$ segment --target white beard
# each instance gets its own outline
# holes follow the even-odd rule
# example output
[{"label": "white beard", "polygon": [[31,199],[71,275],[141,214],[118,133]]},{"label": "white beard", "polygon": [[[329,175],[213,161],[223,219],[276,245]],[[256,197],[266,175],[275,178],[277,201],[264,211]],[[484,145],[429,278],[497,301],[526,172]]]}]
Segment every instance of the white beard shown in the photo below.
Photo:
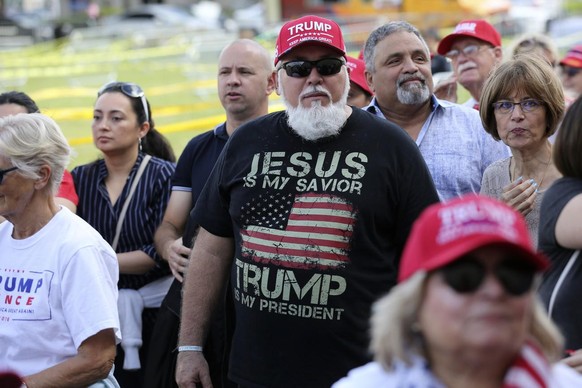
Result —
[{"label": "white beard", "polygon": [[[428,100],[430,96],[430,92],[428,87],[426,84],[426,80],[423,76],[419,75],[406,75],[399,77],[397,83],[397,97],[398,101],[402,104],[409,105],[418,105],[422,104]],[[423,82],[419,85],[414,84],[410,85],[402,86],[402,83],[411,78],[421,78]]]},{"label": "white beard", "polygon": [[[286,98],[282,87],[280,90],[281,97],[286,107],[286,111],[288,118],[288,123],[292,130],[305,140],[312,141],[327,137],[338,135],[347,120],[345,109],[350,86],[349,82],[345,82],[344,92],[340,100],[327,106],[322,106],[320,101],[313,101],[311,107],[306,108],[299,102],[297,107],[293,107]],[[313,87],[303,91],[297,100],[301,101],[301,97],[309,93],[318,92],[325,93],[332,102],[332,97],[330,92],[322,86],[313,86]],[[281,85],[281,77],[279,72],[279,85]]]}]

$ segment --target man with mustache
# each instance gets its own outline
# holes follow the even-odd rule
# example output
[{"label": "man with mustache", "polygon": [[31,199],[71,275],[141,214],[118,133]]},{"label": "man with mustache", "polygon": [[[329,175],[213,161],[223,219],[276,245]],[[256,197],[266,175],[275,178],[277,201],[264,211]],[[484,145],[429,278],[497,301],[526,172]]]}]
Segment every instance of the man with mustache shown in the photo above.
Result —
[{"label": "man with mustache", "polygon": [[465,20],[458,23],[453,32],[442,39],[437,48],[438,53],[445,56],[451,61],[453,69],[453,76],[439,83],[434,94],[439,98],[457,102],[457,81],[472,95],[470,99],[462,104],[479,110],[479,103],[482,89],[493,68],[502,61],[501,35],[490,23],[481,19]]},{"label": "man with mustache", "polygon": [[483,173],[489,164],[499,159],[509,156],[509,152],[504,144],[495,141],[484,131],[477,111],[445,101],[438,100],[433,94],[433,85],[429,50],[418,29],[405,21],[394,21],[379,27],[370,34],[364,46],[364,58],[366,65],[366,77],[375,94],[371,104],[365,109],[379,117],[385,118],[400,126],[417,144],[428,166],[441,199],[445,200],[469,193],[479,193]]},{"label": "man with mustache", "polygon": [[349,83],[344,41],[340,27],[333,21],[309,14],[282,26],[277,40],[275,58],[277,89],[287,109],[261,117],[242,126],[233,134],[224,149],[193,211],[193,218],[200,226],[185,277],[176,377],[180,387],[210,386],[208,368],[201,349],[213,309],[229,276],[234,298],[236,321],[230,360],[229,378],[241,387],[328,387],[355,365],[362,365],[368,361],[368,321],[372,303],[395,284],[400,254],[412,224],[423,208],[439,200],[430,175],[417,147],[405,133],[391,123],[346,105]]}]

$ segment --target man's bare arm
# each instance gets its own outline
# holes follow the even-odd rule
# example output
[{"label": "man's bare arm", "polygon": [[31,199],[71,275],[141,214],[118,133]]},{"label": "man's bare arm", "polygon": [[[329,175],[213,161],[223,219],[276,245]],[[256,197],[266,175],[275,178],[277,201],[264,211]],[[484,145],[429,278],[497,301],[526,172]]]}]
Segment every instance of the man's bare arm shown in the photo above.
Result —
[{"label": "man's bare arm", "polygon": [[[183,293],[180,334],[179,341],[179,346],[203,346],[211,316],[225,286],[230,272],[234,253],[233,239],[216,236],[201,228],[200,229],[190,256],[190,263],[188,267],[183,288]],[[181,388],[195,387],[195,383],[202,383],[202,387],[211,387],[208,366],[201,352],[188,352],[179,353],[176,372],[176,381]]]},{"label": "man's bare arm", "polygon": [[184,245],[181,237],[188,219],[192,204],[191,193],[184,191],[172,191],[162,222],[156,231],[154,238],[154,242],[158,253],[167,261],[174,276],[181,282],[188,264],[187,258],[191,250]]}]

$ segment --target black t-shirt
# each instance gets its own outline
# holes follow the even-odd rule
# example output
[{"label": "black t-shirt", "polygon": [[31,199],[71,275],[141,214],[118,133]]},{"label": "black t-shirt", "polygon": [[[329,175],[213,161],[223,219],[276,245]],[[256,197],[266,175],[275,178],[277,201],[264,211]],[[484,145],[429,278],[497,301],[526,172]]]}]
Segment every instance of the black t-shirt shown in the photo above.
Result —
[{"label": "black t-shirt", "polygon": [[[582,180],[564,177],[559,179],[547,190],[542,201],[540,212],[539,239],[539,249],[547,255],[551,261],[551,265],[548,271],[544,274],[544,278],[539,290],[540,295],[545,305],[549,306],[551,295],[558,280],[565,267],[575,250],[560,246],[556,239],[555,233],[556,223],[563,209],[572,198],[582,193]],[[582,293],[582,256],[579,256],[574,265],[568,273],[556,294],[553,310],[551,317],[561,330],[565,337],[566,349],[576,350],[582,348],[582,308],[580,304],[580,297]]]},{"label": "black t-shirt", "polygon": [[362,110],[354,109],[340,135],[315,142],[304,141],[287,126],[285,112],[273,113],[240,127],[225,147],[193,212],[196,222],[214,235],[235,238],[235,254],[231,276],[237,319],[231,355],[230,379],[244,386],[301,387],[328,387],[351,369],[369,361],[368,344],[368,324],[371,304],[390,289],[396,282],[399,258],[413,222],[424,208],[439,200],[430,174],[416,145],[403,130]]},{"label": "black t-shirt", "polygon": [[[192,208],[194,207],[205,184],[221,152],[229,138],[227,133],[225,124],[223,123],[211,131],[208,131],[191,139],[184,149],[178,161],[175,172],[172,178],[172,190],[178,190],[191,191],[192,199]],[[181,297],[182,283],[175,279],[174,280],[163,302],[163,304],[179,317],[181,308]],[[191,243],[197,226],[189,218],[184,230],[183,239],[184,245],[191,247]]]}]

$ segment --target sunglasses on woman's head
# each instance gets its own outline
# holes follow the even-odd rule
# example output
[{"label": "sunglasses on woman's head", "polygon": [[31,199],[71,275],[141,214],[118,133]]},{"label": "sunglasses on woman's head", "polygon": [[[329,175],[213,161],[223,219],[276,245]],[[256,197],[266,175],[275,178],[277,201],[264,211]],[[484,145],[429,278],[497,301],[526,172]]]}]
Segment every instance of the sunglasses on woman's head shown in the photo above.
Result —
[{"label": "sunglasses on woman's head", "polygon": [[289,77],[298,78],[303,78],[310,75],[314,67],[321,76],[328,76],[338,74],[345,63],[344,61],[338,58],[325,58],[316,61],[298,60],[289,61],[283,64],[279,67],[284,69]]},{"label": "sunglasses on woman's head", "polygon": [[133,98],[140,98],[142,103],[145,114],[146,119],[145,121],[149,122],[149,116],[145,94],[145,93],[141,87],[135,83],[117,82],[114,81],[106,84],[98,91],[97,96],[99,97],[104,93],[111,90],[118,90],[127,96]]},{"label": "sunglasses on woman's head", "polygon": [[458,293],[462,294],[475,292],[479,289],[488,273],[491,272],[507,293],[513,296],[519,296],[524,294],[531,289],[535,278],[536,270],[531,264],[523,260],[517,259],[506,259],[499,263],[491,271],[481,262],[471,258],[462,258],[446,266],[439,270],[446,284]]}]

